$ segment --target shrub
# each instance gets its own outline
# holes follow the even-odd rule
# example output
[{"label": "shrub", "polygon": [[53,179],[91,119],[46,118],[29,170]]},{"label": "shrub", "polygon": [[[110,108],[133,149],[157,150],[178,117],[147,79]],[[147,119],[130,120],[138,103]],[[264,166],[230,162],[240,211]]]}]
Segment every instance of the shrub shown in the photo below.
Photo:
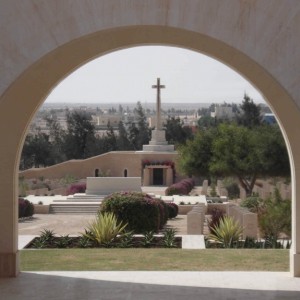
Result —
[{"label": "shrub", "polygon": [[110,195],[105,198],[102,202],[101,208],[101,212],[112,212],[117,216],[118,221],[123,222],[128,224],[126,229],[135,233],[143,233],[148,231],[152,231],[157,232],[164,222],[166,222],[166,217],[164,213],[164,205],[161,200],[156,200],[147,194],[139,192],[118,192]]},{"label": "shrub", "polygon": [[98,245],[102,245],[109,246],[119,234],[123,233],[124,230],[127,224],[123,225],[122,223],[117,220],[116,216],[112,213],[99,213],[94,221],[89,224],[87,230],[82,234]]},{"label": "shrub", "polygon": [[169,212],[167,203],[162,200],[158,199],[155,199],[156,202],[157,200],[157,206],[158,204],[160,214],[159,221],[159,228],[162,229],[167,222],[169,218]]},{"label": "shrub", "polygon": [[25,199],[21,198],[18,199],[19,205],[19,218],[27,217],[31,217],[34,213],[34,205],[32,203]]},{"label": "shrub", "polygon": [[195,185],[195,183],[193,179],[190,178],[179,181],[178,183],[173,184],[169,187],[167,189],[165,193],[170,196],[173,195],[188,195]]},{"label": "shrub", "polygon": [[217,208],[213,208],[211,212],[211,219],[208,225],[210,232],[212,232],[212,228],[213,229],[219,226],[221,220],[224,216],[224,215],[223,211]]},{"label": "shrub", "polygon": [[279,236],[282,232],[291,237],[291,201],[287,199],[285,200],[282,199],[278,190],[279,189],[275,189],[274,193],[271,197],[267,199],[262,202],[259,208],[258,215],[259,227],[265,238],[269,238],[271,240],[277,241]]},{"label": "shrub", "polygon": [[170,219],[175,218],[178,214],[178,205],[174,203],[167,203],[168,213],[169,211],[169,217]]},{"label": "shrub", "polygon": [[263,200],[256,195],[251,195],[253,196],[248,197],[241,202],[240,206],[243,207],[250,209],[248,210],[254,213],[259,213],[260,208],[263,203]]},{"label": "shrub", "polygon": [[214,228],[211,228],[212,233],[209,236],[209,238],[221,244],[225,248],[233,248],[234,244],[238,242],[243,231],[243,229],[233,218],[226,216],[220,220],[220,221],[219,225]]},{"label": "shrub", "polygon": [[84,183],[75,183],[77,184],[72,184],[67,190],[67,195],[72,195],[76,193],[85,193],[86,188],[86,184]]}]

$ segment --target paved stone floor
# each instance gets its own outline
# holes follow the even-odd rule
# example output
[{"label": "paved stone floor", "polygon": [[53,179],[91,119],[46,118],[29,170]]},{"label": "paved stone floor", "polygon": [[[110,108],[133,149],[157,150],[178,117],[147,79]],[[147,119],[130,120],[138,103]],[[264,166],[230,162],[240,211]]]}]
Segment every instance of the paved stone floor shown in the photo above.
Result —
[{"label": "paved stone floor", "polygon": [[194,300],[198,299],[213,300],[247,300],[272,299],[283,300],[287,299],[294,300],[300,299],[300,278],[291,278],[288,273],[268,272],[22,272],[17,278],[9,279],[0,279],[0,300],[33,300],[37,299],[50,300],[107,300],[111,299],[154,300]]}]

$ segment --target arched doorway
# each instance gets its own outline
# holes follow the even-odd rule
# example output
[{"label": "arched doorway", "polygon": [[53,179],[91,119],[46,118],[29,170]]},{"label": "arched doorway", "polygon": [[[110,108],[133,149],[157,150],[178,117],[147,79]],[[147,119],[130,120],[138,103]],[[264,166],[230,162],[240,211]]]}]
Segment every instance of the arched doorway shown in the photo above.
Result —
[{"label": "arched doorway", "polygon": [[[0,215],[0,276],[15,276],[18,272],[17,227],[17,188],[19,159],[27,127],[35,112],[55,85],[65,77],[73,70],[95,57],[123,48],[139,45],[150,45],[154,44],[169,45],[191,49],[214,57],[225,63],[241,73],[260,90],[276,115],[279,121],[289,150],[292,174],[293,226],[293,245],[291,251],[291,271],[294,276],[300,276],[300,237],[298,231],[300,227],[300,188],[300,169],[295,166],[300,165],[300,146],[295,128],[300,128],[300,115],[298,107],[289,93],[267,69],[249,55],[238,50],[238,41],[229,40],[225,42],[208,35],[189,30],[158,25],[140,25],[125,27],[114,27],[108,30],[102,30],[89,35],[84,34],[80,38],[73,40],[44,54],[38,61],[29,65],[25,72],[11,83],[9,87],[0,99],[0,138],[6,143],[0,149],[0,189],[2,196]],[[14,126],[10,126],[12,119],[16,120]],[[11,127],[8,135],[7,127]]]}]

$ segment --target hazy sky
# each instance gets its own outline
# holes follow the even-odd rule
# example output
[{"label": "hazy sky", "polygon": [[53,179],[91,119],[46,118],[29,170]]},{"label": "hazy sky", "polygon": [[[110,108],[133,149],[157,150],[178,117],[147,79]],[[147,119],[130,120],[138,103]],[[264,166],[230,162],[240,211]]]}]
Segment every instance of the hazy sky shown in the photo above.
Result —
[{"label": "hazy sky", "polygon": [[156,83],[157,76],[161,78],[161,83],[167,86],[161,91],[162,102],[169,103],[193,103],[241,102],[245,92],[256,102],[264,102],[259,92],[247,81],[237,73],[223,64],[207,56],[188,50],[173,47],[151,46],[130,48],[111,53],[98,58],[84,65],[62,81],[52,92],[46,100],[46,102],[116,103],[141,101],[142,103],[155,102],[157,92],[150,87]]}]

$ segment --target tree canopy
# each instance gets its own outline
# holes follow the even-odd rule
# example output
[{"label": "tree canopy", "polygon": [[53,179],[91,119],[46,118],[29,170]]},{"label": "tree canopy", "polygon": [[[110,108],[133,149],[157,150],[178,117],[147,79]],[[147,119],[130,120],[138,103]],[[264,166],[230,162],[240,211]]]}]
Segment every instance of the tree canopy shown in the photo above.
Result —
[{"label": "tree canopy", "polygon": [[289,176],[290,174],[288,155],[282,135],[278,126],[272,126],[266,125],[253,128],[223,123],[216,128],[198,132],[193,140],[189,141],[184,145],[179,148],[180,160],[180,167],[187,175],[208,176],[212,175],[221,177],[226,176],[236,176],[247,195],[251,194],[256,179],[260,176]]}]

